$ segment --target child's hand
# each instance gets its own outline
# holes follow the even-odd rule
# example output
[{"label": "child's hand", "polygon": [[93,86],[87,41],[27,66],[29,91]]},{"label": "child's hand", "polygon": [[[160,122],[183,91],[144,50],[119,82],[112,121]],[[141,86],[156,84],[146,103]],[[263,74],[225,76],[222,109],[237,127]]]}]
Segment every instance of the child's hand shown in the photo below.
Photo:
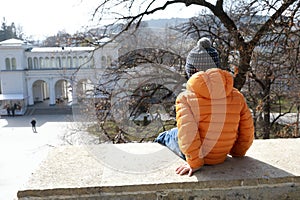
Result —
[{"label": "child's hand", "polygon": [[187,172],[188,174],[188,176],[192,176],[193,172],[194,172],[200,169],[201,167],[193,169],[193,167],[192,169],[188,163],[185,163],[183,164],[179,167],[176,169],[176,173],[182,175],[186,174]]}]

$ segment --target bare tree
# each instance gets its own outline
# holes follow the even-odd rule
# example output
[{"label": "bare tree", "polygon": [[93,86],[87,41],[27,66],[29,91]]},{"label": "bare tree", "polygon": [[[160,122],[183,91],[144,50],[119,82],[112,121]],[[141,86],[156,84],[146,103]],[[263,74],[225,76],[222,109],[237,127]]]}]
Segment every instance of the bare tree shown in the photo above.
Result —
[{"label": "bare tree", "polygon": [[[249,104],[253,110],[255,122],[260,119],[264,120],[262,125],[263,129],[261,132],[265,139],[269,138],[271,132],[279,118],[290,112],[295,107],[295,103],[291,103],[289,108],[284,110],[279,108],[283,105],[277,106],[279,109],[275,109],[275,103],[281,103],[280,98],[288,99],[293,102],[289,96],[291,94],[297,92],[296,87],[300,83],[294,79],[296,73],[299,75],[296,68],[298,65],[298,46],[294,43],[299,43],[299,28],[296,22],[298,21],[298,7],[292,7],[292,10],[287,9],[289,14],[278,17],[271,26],[271,28],[267,28],[257,36],[263,26],[269,21],[269,15],[261,15],[256,8],[248,5],[249,1],[243,2],[238,1],[233,7],[233,3],[229,8],[231,9],[231,18],[242,35],[246,44],[251,45],[255,45],[252,50],[246,45],[242,48],[237,46],[236,40],[231,33],[217,16],[210,14],[205,11],[198,16],[190,19],[188,23],[182,24],[176,27],[176,29],[196,39],[205,36],[211,37],[220,53],[222,66],[228,66],[228,71],[232,67],[238,67],[238,75],[235,81],[235,86],[240,89],[244,85],[240,85],[239,77],[241,68],[245,67],[245,56],[250,58],[247,69],[250,74],[244,77],[250,79],[244,87],[243,91],[247,96]],[[272,112],[276,112],[280,113],[276,117],[271,119]],[[261,7],[261,12],[267,7]],[[290,80],[295,80],[292,85]],[[256,36],[257,42],[253,42]],[[281,88],[279,85],[286,86]],[[286,101],[285,105],[290,104]],[[244,54],[248,51],[248,55]],[[253,84],[250,80],[254,80]],[[256,137],[259,137],[256,132]],[[290,85],[294,87],[287,87]],[[255,127],[258,128],[259,124]]]},{"label": "bare tree", "polygon": [[[238,73],[235,79],[235,86],[239,89],[241,89],[245,82],[247,73],[250,69],[250,64],[254,48],[258,45],[261,38],[268,32],[281,25],[277,19],[284,15],[288,17],[292,21],[294,16],[288,12],[292,10],[294,14],[298,9],[300,2],[297,0],[287,0],[283,1],[277,0],[272,1],[266,0],[261,1],[255,0],[231,1],[226,3],[222,0],[217,0],[214,4],[209,1],[203,0],[184,0],[162,1],[158,4],[153,0],[140,1],[134,0],[125,0],[121,1],[117,0],[107,0],[103,2],[95,9],[94,16],[99,18],[100,22],[107,16],[116,16],[114,24],[121,22],[125,24],[125,25],[119,33],[120,34],[133,26],[139,27],[144,17],[152,14],[158,11],[163,10],[172,5],[182,3],[187,6],[194,5],[199,5],[199,10],[204,7],[220,20],[224,28],[226,28],[231,39],[234,44],[235,49],[239,51],[240,55],[240,62],[238,68]],[[266,19],[254,31],[249,27],[238,26],[239,20],[243,20],[247,15],[253,17],[247,18],[252,20],[256,18],[252,16],[260,15],[264,15]],[[128,11],[127,13],[120,12],[121,9]],[[239,15],[239,18],[234,17]]]},{"label": "bare tree", "polygon": [[[277,122],[281,117],[294,110],[297,105],[296,97],[299,92],[297,92],[300,84],[298,76],[300,71],[296,68],[299,64],[298,58],[299,54],[299,28],[297,24],[289,25],[289,19],[285,17],[281,17],[280,22],[283,26],[275,28],[264,35],[260,41],[260,45],[254,51],[252,56],[251,71],[249,77],[254,81],[253,85],[249,84],[247,96],[252,96],[255,103],[252,109],[258,111],[256,118],[264,120],[262,125],[263,129],[262,134],[264,139],[270,138],[271,132],[275,130]],[[259,118],[260,114],[262,114],[262,118]],[[276,116],[272,115],[276,112]],[[259,129],[257,125],[255,129]]]},{"label": "bare tree", "polygon": [[[90,90],[77,91],[78,98],[79,102],[78,106],[74,106],[75,117],[78,122],[78,130],[84,130],[93,134],[97,139],[92,141],[101,142],[124,143],[132,141],[142,142],[152,140],[159,133],[177,125],[174,119],[175,113],[175,107],[174,107],[176,96],[183,90],[183,83],[187,81],[182,75],[184,72],[185,58],[180,55],[188,52],[189,48],[180,48],[184,45],[190,47],[193,43],[189,44],[180,37],[178,32],[162,29],[153,31],[145,26],[143,29],[135,30],[130,30],[125,32],[116,39],[118,46],[118,60],[114,61],[98,74],[95,74],[97,82],[90,83],[92,86]],[[161,48],[162,42],[166,44]]]},{"label": "bare tree", "polygon": [[[129,61],[134,62],[132,67],[141,60],[140,55],[148,62],[155,58],[157,62],[161,58],[156,55],[167,55],[162,50],[157,54],[149,54],[153,49],[149,48],[146,54],[143,54],[144,50],[136,47],[138,39],[137,35],[144,35],[143,41],[153,42],[162,41],[158,39],[150,41],[148,31],[136,31],[141,27],[145,28],[143,21],[144,17],[153,13],[164,10],[168,7],[176,4],[183,3],[187,6],[194,5],[199,5],[199,12],[203,7],[205,14],[191,19],[188,23],[178,27],[186,35],[191,36],[196,39],[203,36],[211,36],[221,54],[222,62],[225,66],[229,61],[231,65],[236,67],[235,87],[242,89],[250,72],[251,78],[255,80],[261,88],[258,92],[259,93],[263,90],[262,100],[263,104],[264,120],[270,124],[271,85],[280,78],[274,75],[277,69],[281,69],[285,66],[282,62],[282,57],[278,56],[275,63],[273,56],[278,42],[282,42],[282,36],[284,32],[298,27],[294,26],[298,16],[299,0],[291,0],[281,1],[277,0],[271,1],[265,0],[261,1],[255,0],[234,1],[225,3],[223,0],[218,0],[213,3],[203,0],[193,0],[183,1],[179,0],[169,1],[161,1],[147,0],[143,1],[131,0],[107,0],[99,4],[95,10],[94,15],[100,22],[109,16],[114,20],[111,24],[106,26],[106,30],[111,30],[112,39],[121,43],[126,37],[126,40],[131,39],[132,43],[128,46],[123,46],[123,50],[130,53],[121,53],[123,56],[124,66],[130,68]],[[273,51],[273,53],[266,53],[261,51],[261,47],[265,45]],[[122,137],[124,129],[117,127],[118,131]],[[129,51],[130,45],[134,46],[135,51]],[[184,53],[179,51],[178,55],[183,55],[178,57],[184,57]],[[270,125],[267,124],[265,132],[269,130]],[[263,138],[268,138],[270,134],[266,133]],[[274,70],[273,65],[281,66]],[[254,104],[259,105],[261,101],[258,101]],[[297,60],[292,65],[297,66]],[[114,73],[125,72],[119,69],[119,71]],[[285,55],[283,51],[278,55]],[[237,59],[230,60],[230,56]],[[258,71],[260,65],[263,70]],[[159,44],[163,46],[163,41]],[[129,57],[131,60],[125,59]],[[275,31],[275,34],[270,34]]]}]

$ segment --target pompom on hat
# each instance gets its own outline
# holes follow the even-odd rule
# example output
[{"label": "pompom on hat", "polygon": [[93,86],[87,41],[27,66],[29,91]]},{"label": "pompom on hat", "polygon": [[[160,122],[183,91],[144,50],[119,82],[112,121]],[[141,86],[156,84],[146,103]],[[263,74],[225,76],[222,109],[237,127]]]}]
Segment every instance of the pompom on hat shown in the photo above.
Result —
[{"label": "pompom on hat", "polygon": [[206,37],[202,37],[204,38],[199,39],[197,43],[198,46],[201,46],[206,49],[209,48],[213,47],[212,46],[211,41]]},{"label": "pompom on hat", "polygon": [[220,62],[219,55],[216,49],[212,47],[212,45],[210,39],[206,37],[202,37],[204,38],[199,39],[197,43],[197,46],[192,49],[189,53],[186,62],[185,68],[188,78],[189,78],[195,73],[199,71],[206,71],[207,69],[214,68],[220,68]]}]

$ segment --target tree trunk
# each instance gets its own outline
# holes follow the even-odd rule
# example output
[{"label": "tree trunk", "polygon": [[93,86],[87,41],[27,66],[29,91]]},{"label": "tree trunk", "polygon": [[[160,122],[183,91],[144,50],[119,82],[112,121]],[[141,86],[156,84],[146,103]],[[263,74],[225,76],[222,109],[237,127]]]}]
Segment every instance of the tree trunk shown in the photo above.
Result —
[{"label": "tree trunk", "polygon": [[243,50],[244,51],[240,51],[240,62],[238,70],[238,74],[235,76],[234,81],[234,87],[238,89],[239,90],[241,90],[244,85],[246,81],[246,74],[249,72],[250,66],[251,57],[252,53],[252,49],[245,49],[245,45],[241,45],[241,47]]},{"label": "tree trunk", "polygon": [[270,95],[270,91],[271,83],[270,79],[267,78],[266,81],[266,87],[264,91],[264,101],[263,112],[264,116],[263,133],[263,139],[269,139],[270,137],[270,118],[271,108]]},{"label": "tree trunk", "polygon": [[295,137],[298,137],[299,135],[299,117],[300,105],[297,105],[297,111],[296,124],[295,133]]},{"label": "tree trunk", "polygon": [[269,139],[270,137],[270,102],[268,101],[269,102],[265,102],[264,113],[264,117],[263,132],[263,139]]},{"label": "tree trunk", "polygon": [[246,75],[244,74],[238,73],[234,79],[234,87],[238,89],[238,90],[242,90],[241,89],[245,83],[246,79]]}]

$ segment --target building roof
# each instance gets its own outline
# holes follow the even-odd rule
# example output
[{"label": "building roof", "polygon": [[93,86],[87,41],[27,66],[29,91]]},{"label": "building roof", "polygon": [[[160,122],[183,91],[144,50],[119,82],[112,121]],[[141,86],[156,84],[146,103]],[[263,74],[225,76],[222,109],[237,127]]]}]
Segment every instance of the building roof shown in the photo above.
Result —
[{"label": "building roof", "polygon": [[30,52],[66,52],[83,51],[92,51],[96,49],[93,47],[35,47],[31,49]]},{"label": "building roof", "polygon": [[25,44],[25,42],[21,40],[13,38],[11,39],[5,40],[1,42],[0,43],[1,46],[21,46]]},{"label": "building roof", "polygon": [[[91,51],[95,50],[95,47],[33,47],[34,48],[30,48],[30,52],[67,52],[84,51]],[[21,47],[25,45],[32,47],[30,44],[25,41],[13,38],[11,39],[5,40],[1,42],[0,43],[0,47],[10,47],[14,46],[17,47]]]}]

